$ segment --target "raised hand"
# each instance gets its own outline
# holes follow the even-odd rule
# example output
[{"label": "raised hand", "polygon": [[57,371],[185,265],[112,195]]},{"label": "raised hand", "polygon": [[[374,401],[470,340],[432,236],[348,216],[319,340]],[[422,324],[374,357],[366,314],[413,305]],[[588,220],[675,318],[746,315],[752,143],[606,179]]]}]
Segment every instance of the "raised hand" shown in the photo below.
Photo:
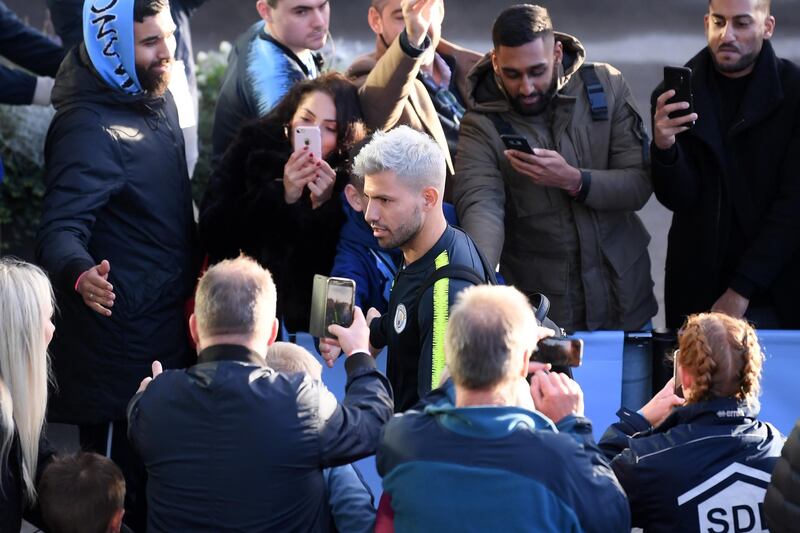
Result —
[{"label": "raised hand", "polygon": [[303,190],[309,182],[315,180],[320,166],[314,155],[309,151],[307,147],[303,147],[302,149],[294,152],[290,157],[284,167],[283,183],[284,185],[284,198],[287,204],[293,204],[297,202],[302,195]]},{"label": "raised hand", "polygon": [[433,9],[439,7],[438,5],[441,0],[402,0],[401,5],[405,22],[406,32],[410,43],[419,49],[423,43],[434,18],[439,13]]},{"label": "raised hand", "polygon": [[689,129],[688,124],[697,120],[698,116],[695,112],[684,116],[673,118],[669,118],[670,113],[690,108],[688,102],[676,102],[668,104],[666,102],[675,95],[675,91],[671,89],[659,95],[656,101],[656,109],[654,115],[654,129],[653,142],[660,150],[668,150],[676,141],[676,135]]}]

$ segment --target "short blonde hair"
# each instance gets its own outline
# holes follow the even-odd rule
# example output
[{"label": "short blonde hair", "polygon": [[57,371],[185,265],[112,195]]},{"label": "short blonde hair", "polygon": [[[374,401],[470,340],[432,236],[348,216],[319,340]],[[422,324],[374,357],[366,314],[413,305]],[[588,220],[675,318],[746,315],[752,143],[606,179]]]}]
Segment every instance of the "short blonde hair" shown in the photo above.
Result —
[{"label": "short blonde hair", "polygon": [[276,288],[269,271],[247,256],[242,255],[237,258],[225,260],[210,267],[199,281],[195,301],[195,316],[200,334],[204,336],[235,335],[249,335],[271,326],[276,314]]},{"label": "short blonde hair", "polygon": [[509,286],[498,286],[478,285],[462,290],[452,308],[445,338],[445,354],[448,366],[455,384],[471,390],[485,390],[515,378],[514,359],[521,350],[533,350],[537,337],[537,323],[527,297],[518,290]]},{"label": "short blonde hair", "polygon": [[286,374],[305,374],[316,380],[321,380],[322,372],[322,366],[313,355],[301,346],[287,342],[275,342],[269,348],[265,359],[268,366],[279,372]]}]

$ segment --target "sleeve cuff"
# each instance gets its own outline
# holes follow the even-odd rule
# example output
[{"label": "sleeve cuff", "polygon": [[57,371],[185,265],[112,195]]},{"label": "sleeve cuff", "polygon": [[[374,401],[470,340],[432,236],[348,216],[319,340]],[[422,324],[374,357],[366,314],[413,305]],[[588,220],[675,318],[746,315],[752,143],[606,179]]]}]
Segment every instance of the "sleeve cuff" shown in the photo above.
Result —
[{"label": "sleeve cuff", "polygon": [[376,366],[375,359],[367,353],[355,353],[352,355],[348,356],[345,362],[345,370],[349,378],[356,372],[360,370],[377,368]]},{"label": "sleeve cuff", "polygon": [[678,154],[677,143],[672,145],[668,150],[662,150],[653,143],[651,146],[651,151],[652,159],[664,166],[672,166],[677,162]]},{"label": "sleeve cuff", "polygon": [[51,104],[51,94],[55,81],[53,78],[45,77],[37,77],[32,100],[32,105],[47,106]]},{"label": "sleeve cuff", "polygon": [[387,345],[387,341],[380,326],[384,317],[380,317],[373,320],[370,324],[370,333],[369,344],[377,349],[381,349]]},{"label": "sleeve cuff", "polygon": [[591,186],[592,179],[591,172],[587,170],[580,170],[581,178],[581,182],[580,187],[577,193],[574,197],[575,201],[583,203],[586,199],[589,193]]},{"label": "sleeve cuff", "polygon": [[400,47],[405,54],[412,58],[417,58],[425,52],[431,45],[431,39],[427,34],[421,48],[418,48],[410,43],[406,30],[404,29],[399,36]]},{"label": "sleeve cuff", "polygon": [[77,289],[77,284],[81,275],[95,265],[91,261],[87,261],[83,259],[74,259],[67,264],[62,271],[61,286],[66,288],[67,286],[74,291]]},{"label": "sleeve cuff", "polygon": [[734,274],[730,280],[729,287],[744,298],[751,299],[758,288],[756,284],[741,274]]}]

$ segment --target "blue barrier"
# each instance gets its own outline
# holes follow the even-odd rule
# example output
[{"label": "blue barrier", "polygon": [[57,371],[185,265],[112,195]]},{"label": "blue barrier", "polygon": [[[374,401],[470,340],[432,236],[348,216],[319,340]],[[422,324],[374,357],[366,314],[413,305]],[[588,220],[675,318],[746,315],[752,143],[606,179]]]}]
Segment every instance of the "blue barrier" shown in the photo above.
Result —
[{"label": "blue barrier", "polygon": [[[585,414],[592,420],[595,439],[599,438],[608,426],[617,420],[615,413],[620,407],[622,375],[622,356],[625,334],[619,331],[579,332],[573,336],[583,339],[585,344],[583,365],[574,370],[574,376],[584,392]],[[758,336],[766,356],[763,372],[760,420],[773,423],[784,435],[788,435],[800,414],[800,403],[795,387],[800,387],[800,367],[795,360],[795,354],[800,348],[800,331],[760,330]],[[339,360],[332,369],[324,368],[323,379],[328,387],[339,399],[343,398],[346,379],[343,360]],[[376,472],[374,457],[369,457],[356,463],[376,496],[376,502],[382,491],[380,478]],[[315,354],[313,340],[308,334],[299,334],[296,341]],[[651,357],[648,343],[639,344],[643,357]],[[385,372],[386,356],[384,352],[377,359],[379,368]]]}]

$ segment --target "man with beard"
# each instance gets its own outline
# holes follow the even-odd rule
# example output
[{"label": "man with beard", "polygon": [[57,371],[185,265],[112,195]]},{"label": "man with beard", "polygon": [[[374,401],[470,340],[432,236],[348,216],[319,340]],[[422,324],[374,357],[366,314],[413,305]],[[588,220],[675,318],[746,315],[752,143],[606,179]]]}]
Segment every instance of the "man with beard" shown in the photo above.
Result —
[{"label": "man with beard", "polygon": [[753,321],[758,328],[800,329],[800,279],[797,274],[800,269],[800,184],[800,69],[792,62],[777,57],[770,43],[776,25],[768,0],[711,0],[704,20],[708,45],[686,64],[692,69],[693,114],[670,119],[669,114],[688,108],[688,102],[668,102],[675,94],[661,86],[653,93],[654,137],[651,147],[653,183],[658,200],[674,212],[668,243],[665,284],[666,326],[679,328],[687,315],[711,309]]},{"label": "man with beard", "polygon": [[[491,280],[494,272],[487,272],[475,244],[463,231],[448,225],[442,208],[446,168],[445,154],[432,138],[407,126],[400,126],[387,133],[380,132],[356,155],[353,171],[364,183],[364,196],[367,201],[364,217],[382,249],[400,248],[404,261],[395,278],[387,311],[382,317],[373,307],[366,315],[370,327],[369,344],[373,355],[388,345],[387,375],[394,391],[395,411],[401,412],[413,407],[421,397],[439,385],[445,365],[443,345],[450,307],[459,291],[473,283],[464,279],[452,277],[435,278],[435,272],[448,265],[468,268],[482,283]],[[331,365],[339,351],[335,340],[323,339],[320,344],[322,355]]]},{"label": "man with beard", "polygon": [[[585,51],[578,39],[555,31],[546,8],[527,4],[507,8],[495,21],[492,33],[494,48],[469,74],[469,110],[462,124],[456,167],[454,198],[460,222],[493,266],[499,263],[503,278],[529,296],[542,292],[551,300],[550,318],[569,331],[607,329],[638,330],[647,326],[658,307],[653,294],[648,251],[649,234],[634,212],[644,206],[652,191],[645,165],[646,133],[627,84],[617,70],[606,64],[584,65]],[[531,154],[505,147],[501,134],[523,135],[533,149]]]},{"label": "man with beard", "polygon": [[143,466],[131,450],[126,435],[125,409],[139,382],[149,374],[151,361],[156,358],[172,368],[187,366],[191,357],[183,306],[196,281],[195,232],[183,140],[173,99],[167,90],[174,53],[174,27],[167,0],[86,0],[83,17],[84,41],[67,55],[53,89],[53,103],[57,111],[48,132],[45,149],[47,186],[36,250],[37,261],[48,271],[57,293],[59,334],[51,346],[57,385],[49,409],[50,421],[78,424],[82,448],[109,456],[122,468],[127,484],[126,520],[137,530],[143,530]]}]

